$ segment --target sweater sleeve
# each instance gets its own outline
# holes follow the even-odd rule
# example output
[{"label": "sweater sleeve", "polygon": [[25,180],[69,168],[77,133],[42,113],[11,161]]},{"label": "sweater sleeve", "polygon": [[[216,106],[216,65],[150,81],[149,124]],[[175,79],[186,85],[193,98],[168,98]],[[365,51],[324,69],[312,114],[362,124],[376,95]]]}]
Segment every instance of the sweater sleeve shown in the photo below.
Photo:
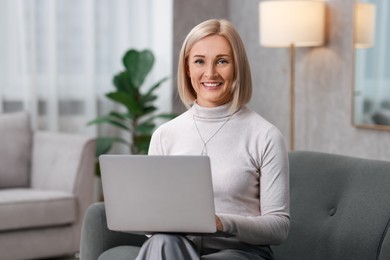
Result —
[{"label": "sweater sleeve", "polygon": [[262,245],[274,245],[279,244],[287,238],[290,220],[289,209],[289,173],[288,156],[282,136],[279,131],[274,128],[268,132],[261,153],[260,164],[260,202],[261,216],[245,216],[233,214],[218,214],[223,225],[224,231],[233,234],[240,240],[251,244]]},{"label": "sweater sleeve", "polygon": [[162,146],[161,141],[161,131],[159,127],[153,134],[151,140],[149,147],[148,154],[149,155],[164,155]]}]

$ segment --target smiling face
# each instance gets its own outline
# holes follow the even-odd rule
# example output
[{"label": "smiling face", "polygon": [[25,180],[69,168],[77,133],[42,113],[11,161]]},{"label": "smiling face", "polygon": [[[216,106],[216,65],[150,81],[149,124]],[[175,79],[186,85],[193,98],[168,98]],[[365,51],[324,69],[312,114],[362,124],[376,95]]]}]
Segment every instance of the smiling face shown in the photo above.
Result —
[{"label": "smiling face", "polygon": [[197,103],[201,106],[210,107],[214,107],[222,105],[230,101],[232,96],[232,85],[234,78],[234,62],[232,49],[228,41],[223,36],[213,35],[204,38],[194,44],[189,53],[187,61],[187,74],[191,81],[192,86],[197,95]]}]

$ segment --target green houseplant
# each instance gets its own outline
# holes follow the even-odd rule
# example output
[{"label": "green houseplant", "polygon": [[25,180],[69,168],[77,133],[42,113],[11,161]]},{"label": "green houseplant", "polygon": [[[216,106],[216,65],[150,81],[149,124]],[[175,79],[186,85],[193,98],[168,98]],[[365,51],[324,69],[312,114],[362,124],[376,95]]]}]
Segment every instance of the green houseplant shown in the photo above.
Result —
[{"label": "green houseplant", "polygon": [[[145,79],[153,67],[154,61],[154,54],[149,50],[138,51],[134,49],[130,49],[124,55],[122,61],[125,69],[113,77],[113,82],[115,90],[106,94],[105,96],[119,105],[123,108],[118,111],[112,111],[89,122],[88,125],[97,124],[108,124],[125,131],[129,133],[129,140],[116,136],[101,136],[97,138],[96,158],[110,151],[114,143],[120,143],[127,146],[131,154],[147,154],[152,133],[156,126],[155,119],[160,118],[170,119],[174,117],[174,114],[155,113],[157,109],[154,105],[154,101],[159,97],[154,92],[167,78],[162,79],[144,91],[142,88]],[[97,174],[100,174],[98,162],[97,165]]]}]

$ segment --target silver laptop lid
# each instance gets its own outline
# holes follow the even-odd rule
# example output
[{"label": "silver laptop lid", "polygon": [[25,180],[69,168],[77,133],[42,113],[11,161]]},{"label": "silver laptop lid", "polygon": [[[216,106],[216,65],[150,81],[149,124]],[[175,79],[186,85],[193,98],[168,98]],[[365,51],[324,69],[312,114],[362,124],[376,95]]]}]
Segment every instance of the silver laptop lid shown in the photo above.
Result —
[{"label": "silver laptop lid", "polygon": [[214,202],[210,163],[209,156],[159,156],[137,155],[101,155],[99,159],[107,218],[108,228],[112,230],[122,231],[151,233],[156,232],[205,233],[216,233]]}]

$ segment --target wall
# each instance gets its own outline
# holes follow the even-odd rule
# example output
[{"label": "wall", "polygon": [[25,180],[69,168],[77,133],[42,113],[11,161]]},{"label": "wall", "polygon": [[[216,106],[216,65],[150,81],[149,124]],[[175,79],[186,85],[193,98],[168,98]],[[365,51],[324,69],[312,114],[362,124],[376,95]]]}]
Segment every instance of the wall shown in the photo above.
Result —
[{"label": "wall", "polygon": [[[354,0],[328,0],[327,5],[327,42],[324,47],[316,48],[301,48],[296,51],[296,149],[326,152],[378,159],[390,160],[390,132],[385,132],[355,128],[351,124],[352,91],[354,68],[354,57],[352,24]],[[259,46],[258,19],[258,1],[243,1],[229,0],[209,1],[181,0],[175,1],[174,14],[174,24],[180,24],[180,28],[190,28],[203,18],[216,17],[224,17],[224,7],[227,11],[227,17],[233,22],[240,33],[246,46],[251,65],[254,87],[254,93],[250,106],[256,111],[279,128],[285,137],[288,144],[289,138],[289,50],[281,48],[266,48]],[[174,57],[177,61],[178,46],[177,42],[182,40],[183,35],[184,31],[174,27],[175,42]]]}]

